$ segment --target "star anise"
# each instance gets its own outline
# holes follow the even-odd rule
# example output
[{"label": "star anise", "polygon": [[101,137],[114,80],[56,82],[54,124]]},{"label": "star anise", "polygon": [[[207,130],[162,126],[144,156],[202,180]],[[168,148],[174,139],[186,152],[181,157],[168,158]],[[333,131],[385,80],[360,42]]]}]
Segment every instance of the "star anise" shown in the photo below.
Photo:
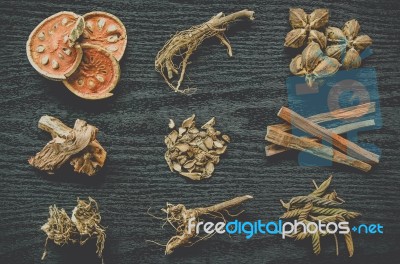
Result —
[{"label": "star anise", "polygon": [[301,54],[292,59],[290,66],[290,70],[294,75],[301,76],[305,76],[306,83],[310,87],[312,87],[316,79],[330,76],[336,73],[341,65],[338,60],[324,55],[319,45],[315,42],[311,42],[303,51]]},{"label": "star anise", "polygon": [[326,49],[326,54],[330,57],[334,58],[342,62],[343,68],[347,70],[360,67],[361,61],[360,52],[370,45],[372,44],[372,39],[367,35],[362,35],[358,36],[360,30],[360,26],[357,20],[353,19],[346,22],[342,30],[338,28],[334,27],[328,27],[326,31],[327,38],[329,45]]},{"label": "star anise", "polygon": [[303,46],[307,41],[309,44],[312,40],[320,45],[322,49],[325,49],[327,43],[326,36],[318,30],[322,28],[327,24],[329,17],[329,11],[326,9],[318,9],[314,10],[310,15],[306,14],[304,10],[300,8],[291,8],[289,11],[289,20],[291,25],[293,29],[286,35],[284,46],[294,48],[298,48]]}]

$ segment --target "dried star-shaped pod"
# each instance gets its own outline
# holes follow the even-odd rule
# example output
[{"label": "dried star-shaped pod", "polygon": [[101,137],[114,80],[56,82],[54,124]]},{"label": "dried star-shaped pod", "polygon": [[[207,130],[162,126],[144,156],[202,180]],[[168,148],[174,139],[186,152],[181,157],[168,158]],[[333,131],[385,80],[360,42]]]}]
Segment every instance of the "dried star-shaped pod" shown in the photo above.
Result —
[{"label": "dried star-shaped pod", "polygon": [[292,61],[290,65],[290,70],[294,75],[299,76],[305,76],[306,83],[311,87],[316,79],[323,78],[334,74],[339,70],[340,64],[336,59],[324,56],[322,51],[317,43],[311,42],[303,51],[301,55],[296,56]]},{"label": "dried star-shaped pod", "polygon": [[361,63],[361,58],[359,53],[367,47],[372,44],[372,39],[366,35],[362,35],[358,36],[360,30],[360,26],[357,20],[353,19],[346,22],[342,30],[338,28],[334,27],[328,27],[326,31],[327,39],[329,43],[326,49],[326,52],[328,56],[336,59],[342,62],[343,68],[347,70],[360,67]]},{"label": "dried star-shaped pod", "polygon": [[313,41],[319,44],[322,48],[326,48],[326,38],[324,34],[318,30],[322,28],[327,24],[329,17],[329,11],[326,9],[318,9],[314,10],[311,14],[307,15],[303,9],[299,8],[291,8],[289,11],[289,21],[293,29],[286,36],[284,46],[293,48],[297,48],[301,47],[307,42]]},{"label": "dried star-shaped pod", "polygon": [[215,117],[212,118],[199,129],[195,125],[195,115],[193,115],[185,120],[184,120],[179,128],[175,128],[175,124],[171,119],[169,127],[174,130],[172,130],[169,135],[165,137],[165,143],[167,147],[167,150],[165,154],[165,159],[171,171],[177,171],[183,176],[187,177],[193,180],[199,180],[211,177],[216,165],[219,161],[220,156],[226,151],[227,145],[230,141],[229,135],[221,135],[220,131],[215,130]]}]

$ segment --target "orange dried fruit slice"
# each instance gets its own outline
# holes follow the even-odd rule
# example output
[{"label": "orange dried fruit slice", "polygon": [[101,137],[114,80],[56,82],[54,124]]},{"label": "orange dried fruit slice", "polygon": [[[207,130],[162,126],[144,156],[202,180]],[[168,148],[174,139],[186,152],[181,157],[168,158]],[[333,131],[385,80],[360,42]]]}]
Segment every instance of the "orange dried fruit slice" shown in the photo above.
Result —
[{"label": "orange dried fruit slice", "polygon": [[82,56],[82,50],[79,44],[75,43],[75,42],[83,32],[84,24],[84,18],[74,13],[64,11],[55,14],[45,19],[31,32],[26,45],[27,56],[32,66],[42,75],[47,78],[54,80],[64,80],[74,72],[80,63]]},{"label": "orange dried fruit slice", "polygon": [[83,16],[85,20],[85,28],[82,37],[82,43],[87,43],[101,46],[109,52],[119,61],[122,57],[126,48],[127,42],[127,35],[125,27],[121,21],[115,16],[111,14],[104,12],[98,11],[94,11],[96,12],[91,12],[84,15]]},{"label": "orange dried fruit slice", "polygon": [[111,92],[115,87],[119,80],[120,76],[120,69],[119,64],[115,57],[109,52],[99,46],[90,44],[82,44],[83,55],[82,60],[76,71],[69,77],[65,80],[63,82],[68,89],[76,95],[82,98],[92,100],[103,99],[113,95]]}]

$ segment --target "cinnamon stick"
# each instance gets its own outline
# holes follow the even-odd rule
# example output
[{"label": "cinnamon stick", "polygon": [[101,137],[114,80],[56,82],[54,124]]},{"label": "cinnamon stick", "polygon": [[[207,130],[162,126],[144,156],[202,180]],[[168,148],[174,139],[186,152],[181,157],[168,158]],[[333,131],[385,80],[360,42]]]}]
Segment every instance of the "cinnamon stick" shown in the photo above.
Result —
[{"label": "cinnamon stick", "polygon": [[[366,127],[374,126],[375,124],[374,120],[372,118],[371,120],[367,120],[358,122],[351,123],[328,129],[329,130],[337,134],[342,134],[358,129]],[[275,144],[271,144],[267,146],[266,145],[265,151],[266,149],[266,156],[271,156],[285,152],[289,150],[289,148],[283,147]],[[309,138],[312,140],[316,142],[320,141],[319,140],[315,138]],[[272,125],[273,128],[276,125]]]},{"label": "cinnamon stick", "polygon": [[331,161],[349,166],[367,172],[371,169],[371,165],[359,160],[355,159],[336,150],[330,147],[325,146],[310,139],[306,138],[302,138],[295,136],[276,128],[276,127],[269,126],[267,129],[267,133],[266,137],[268,141],[281,146],[289,148],[306,152],[311,154]]},{"label": "cinnamon stick", "polygon": [[315,123],[310,121],[293,111],[286,107],[282,107],[278,113],[278,116],[287,122],[304,131],[314,136],[322,139],[328,142],[332,142],[333,146],[337,147],[340,150],[357,159],[364,160],[371,163],[375,163],[375,164],[379,162],[379,156],[373,153],[362,148],[356,144],[325,128]]}]

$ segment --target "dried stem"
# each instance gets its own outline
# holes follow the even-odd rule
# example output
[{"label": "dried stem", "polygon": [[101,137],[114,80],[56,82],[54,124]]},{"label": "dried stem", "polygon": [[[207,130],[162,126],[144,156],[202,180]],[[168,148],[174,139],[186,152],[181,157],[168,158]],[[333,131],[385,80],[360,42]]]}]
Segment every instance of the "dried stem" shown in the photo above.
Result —
[{"label": "dried stem", "polygon": [[[193,90],[191,89],[180,90],[180,88],[185,76],[186,70],[190,57],[200,44],[207,38],[216,37],[220,39],[221,43],[227,47],[228,55],[232,57],[232,49],[224,34],[228,24],[238,19],[247,18],[253,21],[254,17],[254,11],[242,10],[225,16],[222,12],[213,17],[208,21],[200,25],[194,26],[189,29],[176,33],[171,39],[167,41],[162,49],[158,53],[155,60],[155,68],[162,76],[167,84],[176,92],[188,94]],[[178,57],[182,58],[182,62],[178,66],[174,62],[174,57]],[[179,76],[176,86],[171,80],[175,75]]]}]

